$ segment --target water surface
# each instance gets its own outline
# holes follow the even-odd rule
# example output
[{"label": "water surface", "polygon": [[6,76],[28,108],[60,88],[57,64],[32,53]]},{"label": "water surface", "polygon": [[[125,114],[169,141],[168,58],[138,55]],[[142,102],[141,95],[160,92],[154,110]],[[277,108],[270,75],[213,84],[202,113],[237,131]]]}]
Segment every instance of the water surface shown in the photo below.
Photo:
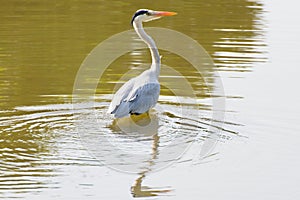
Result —
[{"label": "water surface", "polygon": [[[150,3],[138,1],[127,2],[119,1],[70,1],[66,2],[13,0],[1,2],[0,53],[0,198],[49,199],[53,198],[120,199],[157,196],[161,198],[196,199],[202,198],[213,199],[295,199],[300,196],[295,184],[299,177],[297,171],[299,167],[297,138],[299,109],[296,105],[299,98],[295,89],[297,55],[296,46],[285,52],[288,45],[299,41],[294,32],[280,27],[288,25],[299,32],[294,18],[289,19],[289,10],[283,10],[286,21],[282,19],[280,2],[270,6],[264,1],[229,0],[205,1],[167,1]],[[93,48],[112,35],[131,29],[130,22],[132,14],[139,8],[176,11],[179,15],[147,23],[148,27],[163,27],[181,32],[191,37],[203,46],[214,63],[206,77],[206,82],[189,63],[175,54],[162,50],[163,64],[172,67],[188,80],[195,93],[196,102],[182,96],[175,96],[171,89],[185,91],[180,84],[181,77],[162,71],[161,81],[170,87],[162,87],[160,99],[155,109],[150,112],[150,120],[145,116],[134,119],[139,127],[126,120],[116,121],[109,117],[105,113],[117,83],[130,70],[138,72],[146,69],[141,64],[150,62],[148,49],[141,49],[124,55],[111,64],[101,79],[94,96],[90,101],[72,104],[73,85],[80,65]],[[214,109],[212,102],[219,97],[212,95],[216,84],[216,73],[222,78],[226,103],[224,121],[212,124]],[[204,158],[198,156],[201,149],[210,136],[212,128],[218,132],[216,147]],[[123,134],[119,127],[130,130],[132,134]],[[277,31],[288,30],[285,38]],[[180,150],[186,149],[184,156]],[[78,121],[83,125],[78,128]]]}]

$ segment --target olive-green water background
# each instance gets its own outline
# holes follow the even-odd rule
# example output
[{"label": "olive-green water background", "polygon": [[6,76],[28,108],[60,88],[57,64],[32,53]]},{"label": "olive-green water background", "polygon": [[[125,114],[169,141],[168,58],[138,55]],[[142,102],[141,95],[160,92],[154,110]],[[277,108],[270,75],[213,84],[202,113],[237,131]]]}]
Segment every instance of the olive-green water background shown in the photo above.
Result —
[{"label": "olive-green water background", "polygon": [[[299,92],[297,88],[299,84],[299,24],[297,6],[294,1],[276,2],[241,0],[191,0],[187,1],[171,0],[150,2],[138,0],[128,1],[112,1],[92,0],[82,1],[72,0],[62,1],[13,0],[1,1],[0,24],[0,198],[52,199],[126,199],[157,196],[161,199],[297,199],[300,195],[297,186],[299,179]],[[226,101],[224,130],[220,129],[222,140],[207,160],[195,160],[197,152],[192,150],[191,155],[193,161],[185,160],[174,164],[170,167],[155,173],[143,170],[138,174],[125,174],[112,170],[91,156],[83,145],[74,129],[72,103],[73,84],[81,64],[94,47],[112,35],[131,29],[130,21],[133,13],[140,8],[175,11],[178,15],[150,22],[144,25],[150,27],[163,27],[184,33],[198,42],[207,52],[215,64],[211,70],[219,74],[222,79]],[[162,113],[158,114],[159,127],[157,132],[149,142],[150,158],[144,164],[154,165],[168,135],[167,124],[174,123],[172,131],[179,120],[187,140],[189,134],[207,128],[205,123],[212,109],[209,103],[213,98],[209,93],[214,87],[214,76],[209,77],[210,82],[205,84],[202,78],[198,76],[187,61],[167,51],[161,51],[163,64],[173,67],[189,80],[201,102],[198,106],[204,116],[200,121],[202,125],[195,125],[198,119],[186,116],[175,116],[177,107],[174,94],[162,86],[159,106],[168,110],[168,114]],[[150,62],[150,55],[146,48],[121,57],[112,64],[101,80],[101,85],[96,91],[99,96],[96,102],[102,105],[97,110],[101,113],[102,106],[106,108],[116,83],[129,70],[139,69],[141,64]],[[108,125],[113,123],[105,120],[107,134],[115,130]],[[174,81],[173,87],[180,89],[180,82]],[[84,111],[76,109],[77,114]]]}]

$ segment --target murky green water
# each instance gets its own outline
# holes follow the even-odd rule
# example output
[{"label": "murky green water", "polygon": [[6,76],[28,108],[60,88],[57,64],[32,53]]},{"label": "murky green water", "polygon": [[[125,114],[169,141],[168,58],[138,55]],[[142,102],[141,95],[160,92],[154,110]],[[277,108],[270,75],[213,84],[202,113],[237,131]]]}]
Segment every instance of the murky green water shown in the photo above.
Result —
[{"label": "murky green water", "polygon": [[[299,180],[298,169],[299,133],[299,96],[296,88],[299,57],[296,43],[299,43],[299,24],[292,15],[297,13],[296,8],[283,9],[286,3],[268,3],[264,1],[229,0],[211,2],[199,0],[150,2],[140,1],[58,1],[15,0],[1,2],[0,23],[0,198],[55,199],[125,199],[156,196],[167,199],[297,199],[300,195],[296,184]],[[163,68],[161,77],[162,89],[158,105],[150,114],[150,119],[146,116],[134,119],[138,126],[128,119],[116,121],[105,114],[116,85],[129,70],[142,71],[147,68],[141,64],[150,62],[148,49],[140,49],[121,56],[108,67],[96,89],[96,95],[87,101],[72,103],[72,96],[76,75],[83,61],[98,44],[115,34],[131,29],[130,21],[133,14],[139,8],[176,11],[179,15],[147,23],[145,27],[163,27],[186,34],[203,46],[216,65],[208,65],[209,72],[200,75],[190,63],[176,54],[161,50],[163,64],[171,67],[186,78],[194,91],[196,102],[184,96],[185,87],[181,77]],[[226,107],[215,107],[214,102],[223,97],[213,95],[218,85],[219,76],[223,84]],[[204,158],[199,156],[203,147],[208,144],[215,147]],[[213,115],[221,109],[225,122],[216,120]],[[218,130],[217,138],[211,143],[212,130]],[[124,135],[119,127],[129,131]],[[183,95],[174,95],[174,90]]]}]

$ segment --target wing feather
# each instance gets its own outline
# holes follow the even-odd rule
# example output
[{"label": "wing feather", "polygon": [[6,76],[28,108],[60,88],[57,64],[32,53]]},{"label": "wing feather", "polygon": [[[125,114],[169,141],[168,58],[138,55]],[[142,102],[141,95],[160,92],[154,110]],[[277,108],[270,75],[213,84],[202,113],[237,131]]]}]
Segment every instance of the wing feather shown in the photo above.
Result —
[{"label": "wing feather", "polygon": [[129,94],[131,92],[134,85],[134,79],[135,78],[131,79],[123,85],[120,88],[114,95],[111,103],[109,107],[107,112],[113,114],[116,110],[117,108],[121,103]]},{"label": "wing feather", "polygon": [[147,112],[150,108],[154,107],[157,102],[159,95],[160,91],[160,87],[159,83],[147,83],[142,86],[132,90],[128,93],[127,97],[122,99],[118,105],[116,105],[115,109],[114,109],[110,112],[116,116],[114,117],[120,118],[126,116],[130,114],[142,113]]},{"label": "wing feather", "polygon": [[140,87],[130,96],[128,96],[127,100],[129,103],[129,112],[132,113],[142,113],[147,112],[150,108],[154,107],[157,102],[159,95],[160,91],[160,87],[159,83],[147,83]]}]

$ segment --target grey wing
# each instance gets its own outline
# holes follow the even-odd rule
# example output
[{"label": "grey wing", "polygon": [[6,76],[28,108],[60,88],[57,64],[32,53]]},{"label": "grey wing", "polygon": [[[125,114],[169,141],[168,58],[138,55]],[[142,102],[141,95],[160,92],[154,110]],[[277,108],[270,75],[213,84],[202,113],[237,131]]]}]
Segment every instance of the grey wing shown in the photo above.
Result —
[{"label": "grey wing", "polygon": [[124,101],[128,101],[129,103],[129,109],[130,113],[142,113],[147,112],[150,108],[154,107],[157,102],[159,95],[160,91],[160,87],[159,83],[148,83],[142,86],[137,89],[127,97]]},{"label": "grey wing", "polygon": [[131,92],[134,85],[134,79],[132,79],[122,85],[119,89],[114,95],[110,105],[107,112],[109,113],[113,113],[122,102],[129,94]]}]

